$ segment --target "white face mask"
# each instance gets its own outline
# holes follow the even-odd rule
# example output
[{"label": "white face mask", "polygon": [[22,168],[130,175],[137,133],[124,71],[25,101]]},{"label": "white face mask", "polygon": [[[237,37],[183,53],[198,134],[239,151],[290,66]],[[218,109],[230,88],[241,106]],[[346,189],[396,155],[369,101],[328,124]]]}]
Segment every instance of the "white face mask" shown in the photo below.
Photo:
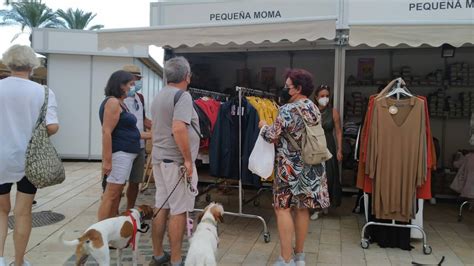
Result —
[{"label": "white face mask", "polygon": [[322,97],[318,99],[318,101],[319,105],[324,107],[325,105],[326,107],[329,102],[329,98],[327,97]]}]

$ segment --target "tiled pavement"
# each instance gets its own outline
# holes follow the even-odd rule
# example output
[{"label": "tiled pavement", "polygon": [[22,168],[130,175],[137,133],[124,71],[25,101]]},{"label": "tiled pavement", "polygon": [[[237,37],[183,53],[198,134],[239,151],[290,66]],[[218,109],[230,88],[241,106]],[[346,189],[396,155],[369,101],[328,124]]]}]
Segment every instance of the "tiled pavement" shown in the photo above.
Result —
[{"label": "tiled pavement", "polygon": [[[411,251],[404,251],[397,249],[382,249],[373,243],[367,251],[360,248],[360,229],[363,225],[363,217],[352,214],[351,210],[355,199],[347,197],[341,208],[331,210],[330,214],[310,223],[310,232],[306,241],[307,265],[410,265],[412,261],[423,263],[437,263],[443,256],[447,257],[443,265],[474,265],[474,212],[464,211],[464,219],[461,223],[456,222],[458,205],[443,203],[434,206],[425,204],[425,228],[428,238],[428,243],[433,247],[433,255],[423,255],[420,241],[412,241],[415,249]],[[75,248],[62,246],[58,241],[58,234],[65,230],[65,239],[72,239],[76,237],[95,221],[101,192],[100,183],[100,163],[66,163],[67,180],[60,186],[39,190],[37,197],[38,204],[33,211],[50,210],[64,214],[67,219],[55,224],[33,229],[28,248],[27,259],[35,265],[69,265]],[[263,216],[267,221],[272,239],[270,243],[263,242],[261,221],[227,216],[224,223],[219,227],[220,239],[218,254],[219,265],[270,265],[278,257],[279,251],[278,236],[274,217],[271,207],[268,191],[261,199],[259,208],[249,204],[244,207],[245,212]],[[236,211],[238,203],[236,190],[224,195],[218,192],[212,194],[212,199],[223,203],[226,211]],[[151,255],[151,247],[150,234],[142,236],[139,246],[140,250],[139,264],[147,265]],[[12,234],[10,229],[6,245],[5,256],[11,261],[13,254]],[[153,189],[149,189],[145,193],[140,195],[139,203],[153,203]],[[131,265],[131,250],[125,250],[123,265]],[[206,205],[203,196],[197,203],[198,208]],[[253,192],[246,192],[246,196],[250,197]],[[90,260],[87,265],[96,265]],[[111,255],[115,258],[115,251]]]}]

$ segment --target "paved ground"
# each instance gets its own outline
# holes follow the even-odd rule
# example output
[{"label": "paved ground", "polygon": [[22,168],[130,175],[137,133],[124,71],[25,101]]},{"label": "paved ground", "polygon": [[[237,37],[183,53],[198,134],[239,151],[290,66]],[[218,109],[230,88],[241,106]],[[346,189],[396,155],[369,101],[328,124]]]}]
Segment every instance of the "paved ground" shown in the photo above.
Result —
[{"label": "paved ground", "polygon": [[[412,261],[424,263],[436,263],[443,256],[447,257],[444,265],[474,265],[474,212],[465,212],[465,219],[460,223],[456,222],[458,205],[442,203],[435,206],[425,205],[425,228],[428,235],[428,241],[433,249],[433,255],[422,255],[421,242],[414,241],[415,250],[405,251],[397,249],[381,249],[374,243],[367,251],[360,248],[360,229],[363,225],[363,217],[350,213],[354,202],[354,198],[344,198],[344,205],[317,221],[311,222],[309,235],[306,243],[307,265],[410,265]],[[91,224],[95,222],[101,192],[100,183],[100,163],[66,163],[67,179],[63,185],[40,190],[37,196],[38,204],[33,211],[50,210],[64,214],[67,219],[55,224],[33,229],[28,248],[27,258],[35,265],[71,265],[74,248],[64,246],[57,241],[59,233],[66,231],[65,238],[72,239],[76,237]],[[219,227],[221,241],[218,252],[219,265],[270,265],[278,257],[279,251],[278,236],[274,217],[271,209],[269,192],[261,198],[260,207],[255,207],[251,204],[244,207],[245,212],[263,216],[268,223],[272,238],[270,243],[264,243],[262,235],[262,223],[257,220],[226,216],[224,224]],[[236,190],[227,195],[217,192],[212,195],[212,199],[223,203],[226,211],[236,211],[238,202]],[[151,255],[151,243],[149,235],[144,235],[139,243],[140,255],[139,262],[143,265],[147,265]],[[7,240],[5,256],[11,261],[13,254],[12,234],[10,229]],[[153,188],[140,195],[139,203],[153,203]],[[127,251],[122,265],[131,265],[131,251]],[[207,205],[203,198],[197,204],[198,208]],[[88,265],[96,265],[91,259]],[[247,197],[251,196],[252,192],[248,192]]]}]

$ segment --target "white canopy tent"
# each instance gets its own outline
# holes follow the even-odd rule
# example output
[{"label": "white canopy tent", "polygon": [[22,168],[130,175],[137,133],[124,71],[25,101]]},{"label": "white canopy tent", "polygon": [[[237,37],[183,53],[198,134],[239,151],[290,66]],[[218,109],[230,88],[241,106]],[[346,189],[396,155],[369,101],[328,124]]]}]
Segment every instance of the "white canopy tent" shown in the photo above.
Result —
[{"label": "white canopy tent", "polygon": [[328,19],[326,20],[316,20],[255,24],[233,25],[180,27],[158,26],[154,27],[112,30],[105,30],[99,31],[98,42],[99,40],[99,49],[115,48],[129,48],[135,46],[143,46],[154,45],[162,47],[177,48],[181,46],[193,47],[199,45],[209,46],[213,44],[226,45],[233,45],[231,44],[243,45],[248,43],[259,44],[265,42],[277,43],[281,41],[285,41],[296,42],[300,40],[315,41],[321,39],[331,40],[335,38],[336,28],[336,19]]}]

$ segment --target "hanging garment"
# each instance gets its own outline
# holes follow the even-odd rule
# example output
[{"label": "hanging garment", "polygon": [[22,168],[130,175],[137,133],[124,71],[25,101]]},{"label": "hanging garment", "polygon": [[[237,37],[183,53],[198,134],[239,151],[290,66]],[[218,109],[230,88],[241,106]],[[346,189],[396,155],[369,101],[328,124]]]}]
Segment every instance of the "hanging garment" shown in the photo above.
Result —
[{"label": "hanging garment", "polygon": [[[373,202],[372,207],[377,219],[391,219],[406,222],[415,216],[414,208],[416,192],[416,187],[421,186],[425,181],[427,173],[427,149],[424,101],[415,97],[404,100],[394,100],[390,98],[383,98],[375,101],[373,109],[373,117],[370,128],[366,157],[367,157],[365,173],[374,181]],[[388,108],[396,108],[397,112],[390,112]]]},{"label": "hanging garment", "polygon": [[[209,121],[209,129],[211,136],[213,131],[217,118],[221,104],[220,102],[208,97],[203,97],[194,101],[195,105],[196,105],[200,108],[202,112],[206,117],[202,119]],[[209,146],[209,142],[210,142],[209,138],[206,138],[201,140],[200,149],[203,150],[207,149]]]},{"label": "hanging garment", "polygon": [[[263,120],[264,121],[269,125],[273,124],[275,121],[278,115],[278,106],[272,100],[253,96],[249,96],[247,97],[246,97],[249,102],[257,111],[259,118],[259,120]],[[265,178],[262,178],[262,181],[266,181],[270,182],[274,180],[274,173],[272,173],[269,177]]]},{"label": "hanging garment", "polygon": [[321,111],[322,121],[322,127],[324,130],[327,146],[327,147],[333,156],[330,160],[326,161],[326,173],[331,206],[336,207],[341,206],[342,190],[340,182],[339,168],[339,164],[337,160],[337,148],[335,139],[334,134],[334,130],[335,126],[333,116],[333,108],[328,107]]},{"label": "hanging garment", "polygon": [[242,177],[242,183],[257,186],[261,186],[260,178],[256,175],[252,174],[248,168],[248,159],[257,139],[259,133],[258,122],[259,121],[257,111],[244,97],[242,100],[242,107],[239,111],[238,99],[231,100],[221,105],[210,141],[209,151],[210,161],[210,175],[217,177],[235,179],[239,179],[239,118],[238,114],[243,114],[241,119],[242,153],[241,161]]},{"label": "hanging garment", "polygon": [[450,188],[459,193],[462,198],[474,199],[474,154],[470,153],[464,157],[463,161],[460,168],[459,168],[458,172],[450,186]]}]

